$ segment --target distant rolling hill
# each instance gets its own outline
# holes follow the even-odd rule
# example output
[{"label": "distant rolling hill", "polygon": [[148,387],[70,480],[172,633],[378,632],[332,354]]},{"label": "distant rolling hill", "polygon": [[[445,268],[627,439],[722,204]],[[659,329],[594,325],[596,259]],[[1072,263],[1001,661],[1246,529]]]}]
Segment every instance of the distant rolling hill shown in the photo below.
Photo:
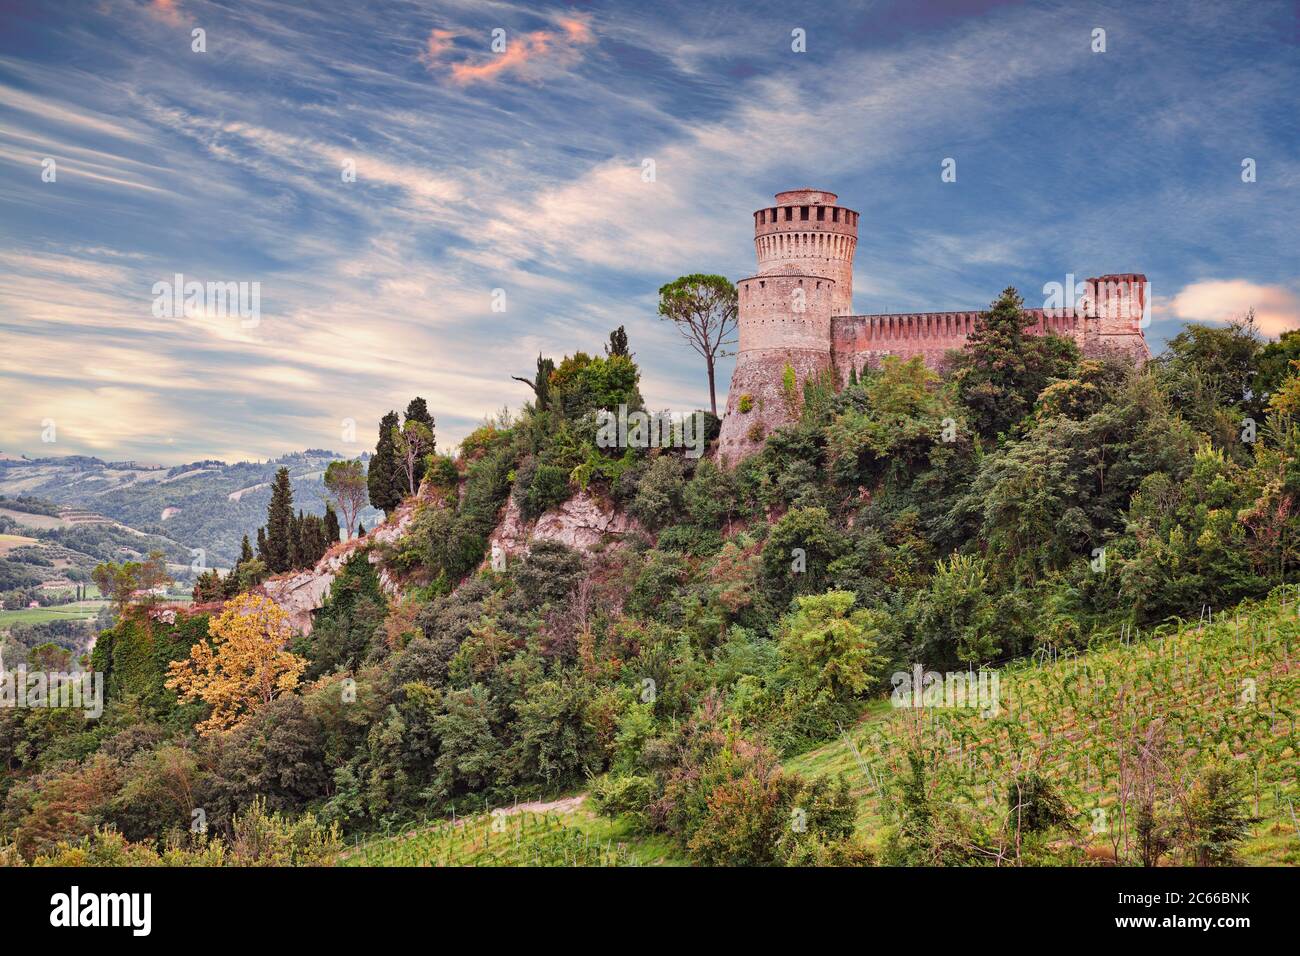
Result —
[{"label": "distant rolling hill", "polygon": [[[243,462],[232,464],[209,459],[169,468],[126,462],[109,462],[86,456],[35,458],[0,457],[0,495],[12,500],[23,496],[61,505],[58,517],[28,513],[20,514],[0,501],[6,515],[25,527],[68,528],[94,524],[106,518],[144,534],[161,536],[174,542],[182,550],[203,548],[207,566],[229,567],[238,556],[242,535],[254,537],[257,526],[265,523],[271,481],[279,467],[289,468],[296,509],[322,515],[325,502],[323,475],[328,462],[344,457],[328,450],[312,449],[267,462]],[[360,518],[365,525],[374,525],[381,513],[368,508]]]}]

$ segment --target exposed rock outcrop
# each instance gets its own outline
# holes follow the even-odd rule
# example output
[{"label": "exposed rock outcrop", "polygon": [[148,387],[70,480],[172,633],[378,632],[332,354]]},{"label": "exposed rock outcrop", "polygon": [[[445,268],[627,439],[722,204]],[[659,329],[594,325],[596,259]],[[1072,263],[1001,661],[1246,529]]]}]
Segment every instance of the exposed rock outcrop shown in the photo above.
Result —
[{"label": "exposed rock outcrop", "polygon": [[602,544],[640,529],[633,519],[591,493],[584,490],[559,506],[544,513],[534,523],[525,522],[513,497],[508,501],[503,518],[489,540],[489,553],[498,548],[510,557],[526,553],[529,540],[555,541],[577,550],[590,550]]},{"label": "exposed rock outcrop", "polygon": [[[321,607],[337,574],[358,549],[375,544],[391,544],[403,535],[414,516],[415,504],[410,502],[400,507],[389,520],[382,522],[363,538],[356,538],[333,546],[313,568],[269,579],[262,586],[263,592],[288,614],[292,627],[304,636],[310,634],[313,626],[313,612]],[[396,596],[401,590],[381,566],[377,571],[380,583],[386,593]],[[368,559],[373,566],[379,563],[379,555],[372,548]]]},{"label": "exposed rock outcrop", "polygon": [[[525,521],[512,497],[508,502],[501,520],[490,537],[487,561],[497,549],[509,557],[526,553],[529,540],[557,541],[577,550],[588,550],[638,530],[637,522],[588,491],[583,491],[559,506],[546,512],[533,522]],[[293,628],[304,635],[311,634],[314,612],[323,606],[335,577],[356,550],[369,544],[392,544],[405,534],[415,514],[419,501],[405,503],[387,520],[379,524],[365,537],[336,545],[312,568],[268,579],[261,590],[288,614]],[[400,587],[381,566],[377,574],[385,592],[394,596],[400,594]],[[368,560],[378,566],[379,554],[372,547]]]}]

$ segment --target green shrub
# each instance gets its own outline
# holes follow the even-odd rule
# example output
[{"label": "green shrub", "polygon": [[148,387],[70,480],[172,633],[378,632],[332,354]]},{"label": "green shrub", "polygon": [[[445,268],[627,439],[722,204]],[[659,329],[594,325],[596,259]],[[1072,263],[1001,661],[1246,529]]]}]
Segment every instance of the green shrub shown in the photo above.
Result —
[{"label": "green shrub", "polygon": [[638,829],[649,829],[647,807],[659,796],[653,777],[627,773],[621,774],[609,773],[593,779],[589,792],[593,807],[597,812],[610,817],[624,817],[632,821]]},{"label": "green shrub", "polygon": [[723,541],[720,532],[712,528],[702,528],[691,525],[675,525],[663,530],[659,535],[658,546],[663,550],[686,554],[695,557],[702,557],[715,553],[721,549]]},{"label": "green shrub", "polygon": [[654,459],[638,484],[636,495],[629,507],[630,513],[647,528],[656,530],[682,515],[683,511],[682,497],[685,486],[682,463],[676,455],[662,454]]},{"label": "green shrub", "polygon": [[569,474],[570,470],[560,466],[543,464],[537,466],[531,477],[521,510],[526,518],[530,520],[539,516],[550,508],[558,506],[570,497]]}]

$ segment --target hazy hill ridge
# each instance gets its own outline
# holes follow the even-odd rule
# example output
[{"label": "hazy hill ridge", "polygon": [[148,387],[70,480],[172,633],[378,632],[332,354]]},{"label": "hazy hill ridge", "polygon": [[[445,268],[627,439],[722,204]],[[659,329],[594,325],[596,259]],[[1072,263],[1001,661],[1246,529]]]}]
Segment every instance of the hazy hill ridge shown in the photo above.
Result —
[{"label": "hazy hill ridge", "polygon": [[[203,549],[208,566],[227,566],[236,559],[243,534],[254,535],[257,527],[265,522],[271,480],[279,467],[289,468],[296,508],[316,515],[324,512],[323,472],[330,461],[346,457],[330,450],[308,449],[264,462],[228,463],[211,459],[169,467],[131,462],[110,462],[83,455],[36,458],[0,458],[0,495],[12,498],[25,496],[96,512],[137,530],[169,538],[190,549]],[[360,520],[371,526],[380,513],[367,509]]]}]

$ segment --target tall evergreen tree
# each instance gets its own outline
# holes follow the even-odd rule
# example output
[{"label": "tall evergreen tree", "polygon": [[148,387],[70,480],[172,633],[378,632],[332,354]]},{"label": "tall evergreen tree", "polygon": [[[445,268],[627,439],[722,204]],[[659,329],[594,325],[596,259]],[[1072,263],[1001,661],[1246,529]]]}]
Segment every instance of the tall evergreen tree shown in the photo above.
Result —
[{"label": "tall evergreen tree", "polygon": [[341,538],[341,526],[337,513],[334,509],[332,503],[327,503],[325,513],[324,520],[327,538],[330,544],[339,542]]},{"label": "tall evergreen tree", "polygon": [[303,514],[301,510],[291,518],[290,531],[290,569],[297,569],[305,566],[305,556],[303,548]]},{"label": "tall evergreen tree", "polygon": [[268,546],[265,533],[265,528],[259,526],[256,533],[257,539],[257,555],[263,563],[269,570],[270,564]]},{"label": "tall evergreen tree", "polygon": [[[417,421],[428,429],[430,436],[435,436],[435,421],[428,409],[427,404],[424,398],[418,396],[410,401],[405,412],[404,421]],[[415,463],[414,474],[414,485],[417,489],[425,473],[426,466],[423,454],[433,454],[436,449],[436,439],[434,439]]]},{"label": "tall evergreen tree", "polygon": [[399,468],[394,448],[393,434],[400,424],[397,411],[390,411],[381,420],[375,454],[370,460],[368,471],[369,504],[389,514],[400,504],[404,491],[404,475],[399,474]]},{"label": "tall evergreen tree", "polygon": [[535,377],[531,380],[517,376],[510,376],[513,380],[521,382],[529,386],[535,394],[535,406],[538,411],[545,411],[549,405],[550,389],[550,376],[555,372],[556,368],[554,360],[543,357],[540,352],[537,359]]},{"label": "tall evergreen tree", "polygon": [[273,483],[271,500],[268,509],[268,518],[266,530],[267,567],[273,573],[282,573],[293,568],[294,530],[293,495],[287,467],[281,467],[277,472]]},{"label": "tall evergreen tree", "polygon": [[1051,335],[1033,336],[1026,331],[1035,321],[1033,315],[1023,310],[1023,298],[1010,286],[993,302],[989,311],[982,314],[975,329],[966,340],[956,364],[956,378],[960,399],[971,411],[976,431],[987,438],[1005,432],[1027,415],[1040,392],[1055,380],[1067,377],[1079,360],[1079,351],[1073,341]]},{"label": "tall evergreen tree", "polygon": [[628,337],[624,327],[620,325],[617,329],[610,333],[609,342],[605,347],[606,355],[610,357],[615,356],[632,357],[629,348]]},{"label": "tall evergreen tree", "polygon": [[242,563],[254,559],[254,554],[247,534],[245,534],[242,539],[241,552],[238,563]]},{"label": "tall evergreen tree", "polygon": [[300,512],[298,520],[299,529],[298,540],[298,567],[305,568],[313,567],[323,555],[328,546],[324,523],[320,516],[312,514],[304,514]]}]

